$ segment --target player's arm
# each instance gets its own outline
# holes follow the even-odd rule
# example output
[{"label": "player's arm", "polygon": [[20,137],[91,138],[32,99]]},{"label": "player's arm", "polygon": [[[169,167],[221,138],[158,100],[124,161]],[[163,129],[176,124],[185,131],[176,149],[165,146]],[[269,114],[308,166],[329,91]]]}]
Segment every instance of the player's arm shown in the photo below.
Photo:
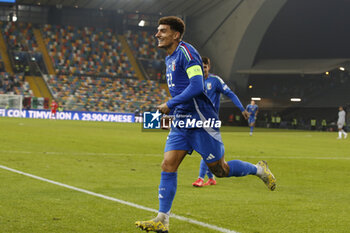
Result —
[{"label": "player's arm", "polygon": [[219,87],[219,91],[231,99],[231,100],[241,111],[241,112],[245,111],[245,109],[242,104],[241,102],[235,93],[222,81],[218,80],[220,82],[218,86]]},{"label": "player's arm", "polygon": [[221,93],[222,93],[231,99],[231,100],[240,110],[245,119],[248,119],[249,115],[248,111],[244,108],[241,102],[235,93],[222,81],[219,85],[219,89]]},{"label": "player's arm", "polygon": [[182,93],[169,100],[167,103],[162,104],[157,107],[161,112],[166,114],[172,109],[176,106],[180,104],[188,101],[194,97],[200,94],[204,91],[203,74],[202,69],[200,65],[194,65],[186,69],[186,71],[189,79],[190,79],[190,83],[189,84]]}]

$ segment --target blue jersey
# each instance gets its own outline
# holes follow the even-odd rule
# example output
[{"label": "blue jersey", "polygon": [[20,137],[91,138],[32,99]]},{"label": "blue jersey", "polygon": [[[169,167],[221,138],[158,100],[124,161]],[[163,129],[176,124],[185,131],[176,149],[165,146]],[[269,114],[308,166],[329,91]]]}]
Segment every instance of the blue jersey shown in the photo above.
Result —
[{"label": "blue jersey", "polygon": [[175,115],[175,120],[181,118],[181,116],[188,117],[199,120],[205,118],[207,119],[211,118],[218,119],[216,111],[212,103],[205,93],[204,88],[203,70],[201,57],[194,47],[185,42],[181,41],[176,49],[172,54],[167,56],[165,60],[166,66],[166,74],[167,82],[172,99],[167,102],[168,107],[170,108],[173,115]]},{"label": "blue jersey", "polygon": [[255,114],[256,114],[258,110],[258,106],[256,104],[252,105],[251,104],[247,105],[246,109],[248,113],[250,113],[249,119],[250,118],[255,118]]},{"label": "blue jersey", "polygon": [[215,108],[217,112],[219,111],[220,103],[220,97],[221,93],[229,97],[236,106],[243,112],[244,108],[237,96],[233,93],[230,89],[219,76],[211,74],[209,74],[207,79],[205,80],[205,84],[206,92],[208,96],[214,105]]},{"label": "blue jersey", "polygon": [[[184,118],[197,121],[204,121],[211,119],[218,120],[217,112],[208,96],[205,94],[203,71],[202,61],[198,52],[189,44],[181,41],[175,51],[165,59],[166,67],[166,74],[169,91],[173,98],[166,103],[175,117],[174,122],[181,122]],[[190,154],[195,149],[208,163],[220,160],[224,153],[224,148],[220,132],[216,126],[212,127],[202,128],[195,126],[191,126],[187,128],[173,127],[168,136],[164,152],[175,150],[186,150]]]}]

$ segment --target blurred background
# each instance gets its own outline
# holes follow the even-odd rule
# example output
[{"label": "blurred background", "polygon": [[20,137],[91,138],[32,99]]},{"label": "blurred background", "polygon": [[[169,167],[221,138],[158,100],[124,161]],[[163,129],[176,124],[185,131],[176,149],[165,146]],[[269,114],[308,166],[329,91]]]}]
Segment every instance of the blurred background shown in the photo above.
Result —
[{"label": "blurred background", "polygon": [[[343,0],[326,1],[308,0],[158,0],[9,0],[0,2],[0,94],[23,96],[23,109],[49,109],[52,99],[57,102],[60,110],[127,113],[138,115],[145,111],[154,111],[156,106],[169,98],[165,76],[164,51],[157,49],[155,37],[158,19],[163,16],[174,15],[181,17],[187,23],[184,40],[194,45],[201,55],[210,57],[212,64],[212,73],[219,75],[241,100],[245,107],[253,97],[260,109],[256,125],[262,127],[308,129],[329,131],[335,130],[339,105],[344,106],[346,111],[350,109],[350,33],[348,29],[350,25],[350,2]],[[223,97],[219,116],[225,125],[247,125],[229,98]]]}]

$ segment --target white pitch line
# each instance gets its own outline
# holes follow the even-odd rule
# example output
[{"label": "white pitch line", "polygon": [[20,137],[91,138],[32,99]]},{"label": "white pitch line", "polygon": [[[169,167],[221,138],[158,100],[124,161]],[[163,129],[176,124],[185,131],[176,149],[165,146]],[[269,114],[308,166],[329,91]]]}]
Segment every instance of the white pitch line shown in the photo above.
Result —
[{"label": "white pitch line", "polygon": [[[150,208],[130,202],[115,198],[83,189],[72,186],[51,180],[34,175],[27,173],[14,169],[1,165],[0,164],[0,168],[16,173],[36,179],[63,187],[80,192],[112,201],[139,209],[151,212],[157,213],[159,212],[155,209]],[[226,233],[238,233],[238,232],[223,228],[210,224],[199,221],[189,218],[174,214],[171,214],[170,217],[183,221],[201,226],[207,228],[221,232]]]},{"label": "white pitch line", "polygon": [[[0,150],[0,153],[23,154],[38,154],[59,155],[65,154],[72,155],[81,155],[102,156],[147,156],[162,157],[163,155],[164,154],[159,154],[153,153],[155,154],[148,153],[150,154],[132,153],[105,153],[83,152],[40,152],[20,151]],[[350,157],[318,157],[312,157],[292,156],[277,156],[279,157],[271,156],[249,156],[239,155],[241,156],[226,154],[225,157],[243,158],[274,159],[298,159],[319,160],[350,160]]]}]

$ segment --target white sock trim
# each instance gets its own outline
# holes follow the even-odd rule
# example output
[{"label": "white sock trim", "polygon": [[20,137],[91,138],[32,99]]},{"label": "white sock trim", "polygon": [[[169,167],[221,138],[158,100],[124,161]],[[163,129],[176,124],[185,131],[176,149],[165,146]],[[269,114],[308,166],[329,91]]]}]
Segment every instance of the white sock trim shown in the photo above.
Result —
[{"label": "white sock trim", "polygon": [[263,171],[262,167],[258,166],[259,165],[254,165],[257,169],[257,173],[256,174],[257,176],[261,176],[263,172]]},{"label": "white sock trim", "polygon": [[157,219],[162,222],[166,224],[169,224],[169,220],[170,210],[168,213],[158,212],[158,214],[156,218]]}]

